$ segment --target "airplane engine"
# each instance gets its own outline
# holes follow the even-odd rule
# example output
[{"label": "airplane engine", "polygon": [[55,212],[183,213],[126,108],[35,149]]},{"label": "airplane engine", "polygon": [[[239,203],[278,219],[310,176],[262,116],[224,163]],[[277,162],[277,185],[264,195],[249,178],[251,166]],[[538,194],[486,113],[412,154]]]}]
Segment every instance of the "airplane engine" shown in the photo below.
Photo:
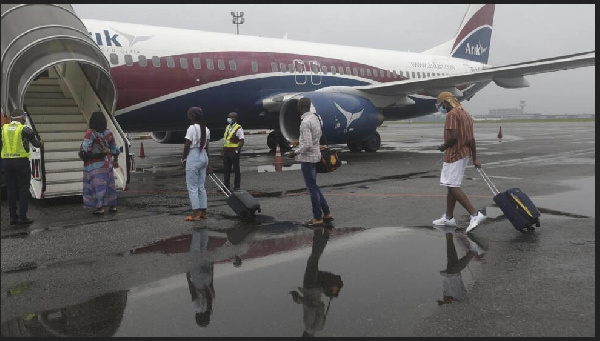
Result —
[{"label": "airplane engine", "polygon": [[369,100],[359,96],[337,93],[311,92],[292,97],[282,106],[279,117],[280,129],[284,137],[289,141],[298,141],[299,137],[300,116],[297,111],[298,100],[302,97],[310,98],[315,112],[319,114],[323,122],[323,131],[329,144],[335,144],[346,143],[351,151],[362,151],[373,152],[379,149],[381,141],[376,129],[383,121],[383,116]]},{"label": "airplane engine", "polygon": [[186,131],[159,131],[155,132],[151,132],[151,136],[153,140],[160,143],[171,144],[180,144],[184,143],[185,135]]}]

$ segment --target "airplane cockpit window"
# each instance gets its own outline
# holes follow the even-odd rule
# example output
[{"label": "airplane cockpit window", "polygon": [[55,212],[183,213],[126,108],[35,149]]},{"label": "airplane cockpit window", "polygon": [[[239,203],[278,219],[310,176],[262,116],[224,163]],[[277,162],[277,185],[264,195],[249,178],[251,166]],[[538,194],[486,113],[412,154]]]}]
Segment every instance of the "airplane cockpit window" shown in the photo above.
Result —
[{"label": "airplane cockpit window", "polygon": [[180,65],[182,69],[187,69],[188,67],[188,62],[187,58],[180,58]]},{"label": "airplane cockpit window", "polygon": [[362,67],[359,71],[360,71],[360,76],[363,77],[365,76],[365,71]]},{"label": "airplane cockpit window", "polygon": [[167,62],[167,66],[170,68],[174,68],[175,66],[174,58],[170,56],[167,56],[166,58]]},{"label": "airplane cockpit window", "polygon": [[253,61],[252,60],[251,65],[252,72],[258,72],[258,66],[257,62]]},{"label": "airplane cockpit window", "polygon": [[237,66],[235,60],[230,60],[229,63],[229,68],[231,71],[235,71],[237,68]]},{"label": "airplane cockpit window", "polygon": [[160,58],[157,56],[153,56],[152,59],[152,63],[154,67],[160,67],[161,65]]},{"label": "airplane cockpit window", "polygon": [[109,57],[110,59],[110,63],[113,65],[117,65],[119,61],[118,55],[114,53],[111,53]]},{"label": "airplane cockpit window", "polygon": [[273,62],[271,63],[272,71],[273,72],[277,72],[277,63]]},{"label": "airplane cockpit window", "polygon": [[221,70],[225,70],[225,65],[224,60],[220,59],[218,59],[218,69]]},{"label": "airplane cockpit window", "polygon": [[280,62],[280,70],[281,72],[285,72],[287,71],[286,66],[286,64],[282,62],[281,64]]},{"label": "airplane cockpit window", "polygon": [[138,62],[140,66],[145,67],[147,66],[147,58],[143,55],[138,55]]},{"label": "airplane cockpit window", "polygon": [[214,69],[214,64],[212,59],[206,59],[207,69],[212,70]]},{"label": "airplane cockpit window", "polygon": [[132,66],[133,64],[133,59],[131,55],[130,54],[126,54],[125,56],[124,54],[124,59],[127,66]]},{"label": "airplane cockpit window", "polygon": [[201,63],[200,58],[193,58],[192,60],[194,68],[197,69],[201,69]]}]

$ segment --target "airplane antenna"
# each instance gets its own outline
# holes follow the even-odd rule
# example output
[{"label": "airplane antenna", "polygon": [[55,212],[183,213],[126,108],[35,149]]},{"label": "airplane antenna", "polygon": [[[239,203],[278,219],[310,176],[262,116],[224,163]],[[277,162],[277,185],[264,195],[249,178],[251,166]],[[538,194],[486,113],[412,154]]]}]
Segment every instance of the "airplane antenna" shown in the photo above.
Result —
[{"label": "airplane antenna", "polygon": [[231,14],[233,18],[232,22],[236,25],[237,34],[239,35],[239,25],[244,23],[245,21],[244,17],[243,19],[244,13],[245,12],[235,12],[231,11],[230,14]]}]

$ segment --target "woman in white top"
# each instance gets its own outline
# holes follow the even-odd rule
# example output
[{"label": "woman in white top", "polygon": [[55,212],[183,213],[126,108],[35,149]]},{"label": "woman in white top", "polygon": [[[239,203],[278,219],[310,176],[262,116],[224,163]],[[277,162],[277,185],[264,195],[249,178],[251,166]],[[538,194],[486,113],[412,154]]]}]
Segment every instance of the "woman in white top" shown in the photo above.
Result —
[{"label": "woman in white top", "polygon": [[187,112],[187,116],[191,123],[186,132],[182,163],[186,171],[186,182],[193,213],[186,217],[186,221],[198,221],[207,218],[207,196],[205,186],[206,174],[212,174],[212,168],[209,163],[208,154],[208,146],[210,138],[210,131],[206,125],[201,107],[190,107]]}]

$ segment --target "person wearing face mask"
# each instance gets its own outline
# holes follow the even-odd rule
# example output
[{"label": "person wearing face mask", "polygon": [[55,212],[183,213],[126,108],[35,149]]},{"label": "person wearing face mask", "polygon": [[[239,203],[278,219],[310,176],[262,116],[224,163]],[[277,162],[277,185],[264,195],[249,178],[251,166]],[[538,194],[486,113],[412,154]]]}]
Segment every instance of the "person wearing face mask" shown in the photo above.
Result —
[{"label": "person wearing face mask", "polygon": [[237,112],[231,112],[228,116],[227,121],[228,125],[225,129],[224,138],[224,144],[220,156],[223,160],[223,184],[229,189],[231,189],[230,184],[230,175],[233,168],[234,176],[234,191],[239,190],[241,185],[240,156],[241,150],[244,144],[244,132],[241,125],[237,121]]},{"label": "person wearing face mask", "polygon": [[441,113],[447,115],[444,127],[444,143],[437,148],[444,153],[443,164],[440,179],[440,184],[447,187],[446,211],[441,218],[433,221],[433,225],[455,227],[457,226],[453,213],[457,201],[470,213],[470,222],[466,230],[467,233],[471,231],[487,218],[484,214],[475,209],[464,192],[460,188],[465,170],[471,156],[474,167],[481,168],[481,163],[477,160],[476,145],[473,130],[473,121],[469,113],[465,111],[457,99],[449,92],[441,92],[438,96],[436,106]]}]

